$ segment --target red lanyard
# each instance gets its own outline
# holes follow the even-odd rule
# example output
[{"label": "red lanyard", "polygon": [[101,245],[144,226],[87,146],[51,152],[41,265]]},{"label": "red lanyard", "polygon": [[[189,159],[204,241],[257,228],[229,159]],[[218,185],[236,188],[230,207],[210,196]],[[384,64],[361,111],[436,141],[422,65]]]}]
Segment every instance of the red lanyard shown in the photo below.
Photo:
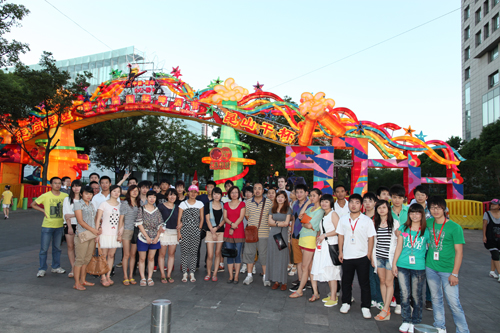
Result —
[{"label": "red lanyard", "polygon": [[438,247],[442,231],[446,222],[446,218],[444,223],[443,223],[439,233],[439,235],[437,239],[436,238],[435,229],[433,224],[433,227],[434,241],[436,246],[436,250]]},{"label": "red lanyard", "polygon": [[352,223],[352,222],[350,218],[349,219],[350,224],[352,231],[353,236],[354,234],[354,232],[356,228],[357,224],[357,223],[359,220],[359,218],[355,220],[355,224],[353,228]]},{"label": "red lanyard", "polygon": [[420,233],[421,229],[421,227],[419,227],[419,229],[412,243],[411,228],[410,226],[410,233],[409,233],[411,248],[413,248],[417,238],[418,238],[418,234]]}]

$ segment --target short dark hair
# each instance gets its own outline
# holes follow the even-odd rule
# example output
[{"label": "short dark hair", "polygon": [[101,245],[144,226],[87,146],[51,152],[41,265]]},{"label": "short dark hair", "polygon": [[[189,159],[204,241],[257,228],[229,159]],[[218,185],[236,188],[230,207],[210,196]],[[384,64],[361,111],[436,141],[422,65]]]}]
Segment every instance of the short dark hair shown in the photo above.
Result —
[{"label": "short dark hair", "polygon": [[175,195],[178,200],[178,194],[176,190],[172,188],[171,188],[167,189],[167,190],[165,194],[165,196],[167,199],[168,201],[168,196],[171,194],[175,194]]},{"label": "short dark hair", "polygon": [[130,180],[135,180],[136,182],[137,183],[138,183],[138,179],[135,177],[130,177],[129,179],[128,177],[128,182],[132,181]]},{"label": "short dark hair", "polygon": [[160,185],[164,183],[168,184],[169,186],[170,184],[170,182],[166,179],[161,179],[160,184]]},{"label": "short dark hair", "polygon": [[386,191],[390,193],[390,189],[388,187],[384,186],[379,186],[376,192],[377,197],[378,196],[380,196],[382,192]]},{"label": "short dark hair", "polygon": [[207,181],[206,186],[211,185],[213,185],[215,189],[215,187],[218,185],[214,182],[216,181],[209,180],[211,181]]},{"label": "short dark hair", "polygon": [[333,208],[334,206],[335,200],[334,202],[334,197],[330,194],[323,194],[320,200],[321,201],[329,201],[330,203],[330,208]]},{"label": "short dark hair", "polygon": [[99,181],[99,183],[102,183],[103,180],[108,180],[111,184],[111,178],[108,176],[102,176]]},{"label": "short dark hair", "polygon": [[181,186],[185,187],[185,182],[181,180],[177,180],[179,181],[176,181],[175,186],[176,189],[177,187],[183,185]]},{"label": "short dark hair", "polygon": [[230,195],[234,189],[237,189],[238,193],[238,198],[242,197],[241,196],[241,192],[239,188],[240,187],[234,186],[233,186],[228,190],[227,194],[229,199],[232,200],[231,197],[231,195]]},{"label": "short dark hair", "polygon": [[362,204],[363,199],[360,194],[356,193],[352,194],[351,194],[349,198],[349,201],[356,200],[357,200]]},{"label": "short dark hair", "polygon": [[244,186],[242,193],[243,191],[243,195],[245,195],[247,191],[248,192],[252,192],[253,194],[253,187],[251,186],[246,186],[245,188]]},{"label": "short dark hair", "polygon": [[94,195],[93,190],[90,186],[89,186],[82,187],[82,191],[81,189],[82,195],[84,192],[91,193],[93,195]]},{"label": "short dark hair", "polygon": [[338,184],[340,185],[336,185],[334,188],[334,193],[336,190],[336,189],[341,187],[346,191],[347,191],[346,187],[342,184]]},{"label": "short dark hair", "polygon": [[306,192],[308,192],[308,186],[305,184],[296,184],[294,190],[295,188],[295,191],[302,189],[303,190]]},{"label": "short dark hair", "polygon": [[224,183],[224,187],[225,186],[229,184],[232,186],[234,186],[234,185],[233,181],[229,180],[228,180]]},{"label": "short dark hair", "polygon": [[433,205],[441,208],[444,210],[446,210],[447,206],[446,201],[445,199],[439,196],[431,196],[427,201],[427,205],[429,208],[430,209]]},{"label": "short dark hair", "polygon": [[109,188],[110,193],[114,190],[118,188],[120,189],[120,195],[121,193],[121,187],[117,185],[114,185],[110,186],[110,190]]},{"label": "short dark hair", "polygon": [[429,196],[429,190],[426,186],[420,185],[419,185],[415,187],[413,191],[414,197],[416,194],[416,192],[419,192],[426,195],[428,198]]},{"label": "short dark hair", "polygon": [[158,183],[154,183],[153,186],[154,188],[155,186],[158,187],[161,185]]},{"label": "short dark hair", "polygon": [[94,172],[90,174],[89,177],[89,178],[95,175],[96,177],[97,175],[98,179],[100,179],[100,175],[97,173]]},{"label": "short dark hair", "polygon": [[279,179],[284,179],[286,183],[287,180],[285,176],[278,176],[276,179],[277,182]]},{"label": "short dark hair", "polygon": [[56,176],[57,177],[52,177],[49,182],[51,183],[49,184],[52,184],[54,180],[61,180],[61,182],[62,182],[61,178]]},{"label": "short dark hair", "polygon": [[396,196],[403,197],[403,199],[406,195],[406,191],[405,189],[402,185],[398,184],[396,184],[392,186],[391,187],[389,191],[389,192],[391,196],[395,195]]},{"label": "short dark hair", "polygon": [[139,182],[138,186],[140,190],[143,186],[144,187],[150,188],[149,183],[148,181],[142,181],[140,182]]},{"label": "short dark hair", "polygon": [[222,193],[223,193],[221,188],[217,187],[216,186],[213,190],[212,194],[220,194],[222,197]]},{"label": "short dark hair", "polygon": [[151,190],[150,190],[146,193],[146,197],[148,197],[152,195],[156,196],[157,194],[155,191]]},{"label": "short dark hair", "polygon": [[62,180],[63,183],[66,179],[70,179],[71,181],[71,178],[67,176],[63,176],[65,177],[62,177],[61,181]]},{"label": "short dark hair", "polygon": [[372,192],[368,192],[363,195],[363,200],[367,199],[372,200],[375,202],[377,202],[377,196]]},{"label": "short dark hair", "polygon": [[94,184],[100,185],[99,184],[97,181],[93,181],[89,183],[89,187],[90,186]]}]

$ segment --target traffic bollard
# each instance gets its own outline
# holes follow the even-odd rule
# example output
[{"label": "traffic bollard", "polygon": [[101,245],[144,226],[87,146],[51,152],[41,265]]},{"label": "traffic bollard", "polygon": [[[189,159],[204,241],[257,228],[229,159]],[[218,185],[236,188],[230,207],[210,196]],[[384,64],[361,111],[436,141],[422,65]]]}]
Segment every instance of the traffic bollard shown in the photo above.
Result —
[{"label": "traffic bollard", "polygon": [[165,299],[159,299],[152,302],[151,323],[151,333],[170,333],[171,315],[171,311],[172,309],[170,300]]}]

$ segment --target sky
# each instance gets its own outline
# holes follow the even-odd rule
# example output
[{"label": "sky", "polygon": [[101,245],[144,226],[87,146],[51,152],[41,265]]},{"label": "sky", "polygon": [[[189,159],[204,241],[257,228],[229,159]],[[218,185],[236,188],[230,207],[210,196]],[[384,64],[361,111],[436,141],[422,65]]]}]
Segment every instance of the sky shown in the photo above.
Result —
[{"label": "sky", "polygon": [[[238,84],[252,92],[257,81],[264,85],[263,90],[272,92],[282,97],[289,95],[297,104],[303,92],[324,92],[328,98],[334,99],[337,107],[346,107],[355,112],[359,120],[368,120],[379,124],[390,122],[427,134],[426,140],[446,140],[452,136],[461,136],[461,13],[459,0],[325,1],[150,1],[146,2],[128,1],[8,0],[25,5],[31,12],[6,38],[18,40],[29,44],[31,51],[20,58],[26,65],[37,63],[43,51],[51,51],[57,61],[132,46],[146,53],[147,59],[167,70],[179,66],[183,80],[196,89],[203,89],[215,78],[234,78]],[[360,53],[355,53],[452,11],[450,14]],[[95,38],[71,21],[77,23],[101,41]],[[399,130],[394,135],[403,135],[405,130]],[[68,16],[70,20],[57,11],[54,6]],[[331,63],[318,71],[310,72]]]}]

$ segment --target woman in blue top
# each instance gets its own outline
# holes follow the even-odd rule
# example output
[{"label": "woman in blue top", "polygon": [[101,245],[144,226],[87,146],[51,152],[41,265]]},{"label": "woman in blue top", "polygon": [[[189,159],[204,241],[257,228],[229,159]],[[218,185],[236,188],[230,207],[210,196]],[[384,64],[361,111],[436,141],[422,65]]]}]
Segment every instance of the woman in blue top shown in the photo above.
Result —
[{"label": "woman in blue top", "polygon": [[[401,293],[402,318],[403,322],[399,329],[400,332],[413,332],[413,325],[421,323],[424,297],[424,288],[426,280],[425,265],[426,247],[429,237],[429,233],[426,229],[425,209],[419,204],[414,204],[409,207],[408,218],[405,224],[399,227],[397,232],[398,236],[398,241],[392,265],[392,271],[395,277],[398,277]],[[413,299],[413,312],[410,304],[410,294]]]}]

